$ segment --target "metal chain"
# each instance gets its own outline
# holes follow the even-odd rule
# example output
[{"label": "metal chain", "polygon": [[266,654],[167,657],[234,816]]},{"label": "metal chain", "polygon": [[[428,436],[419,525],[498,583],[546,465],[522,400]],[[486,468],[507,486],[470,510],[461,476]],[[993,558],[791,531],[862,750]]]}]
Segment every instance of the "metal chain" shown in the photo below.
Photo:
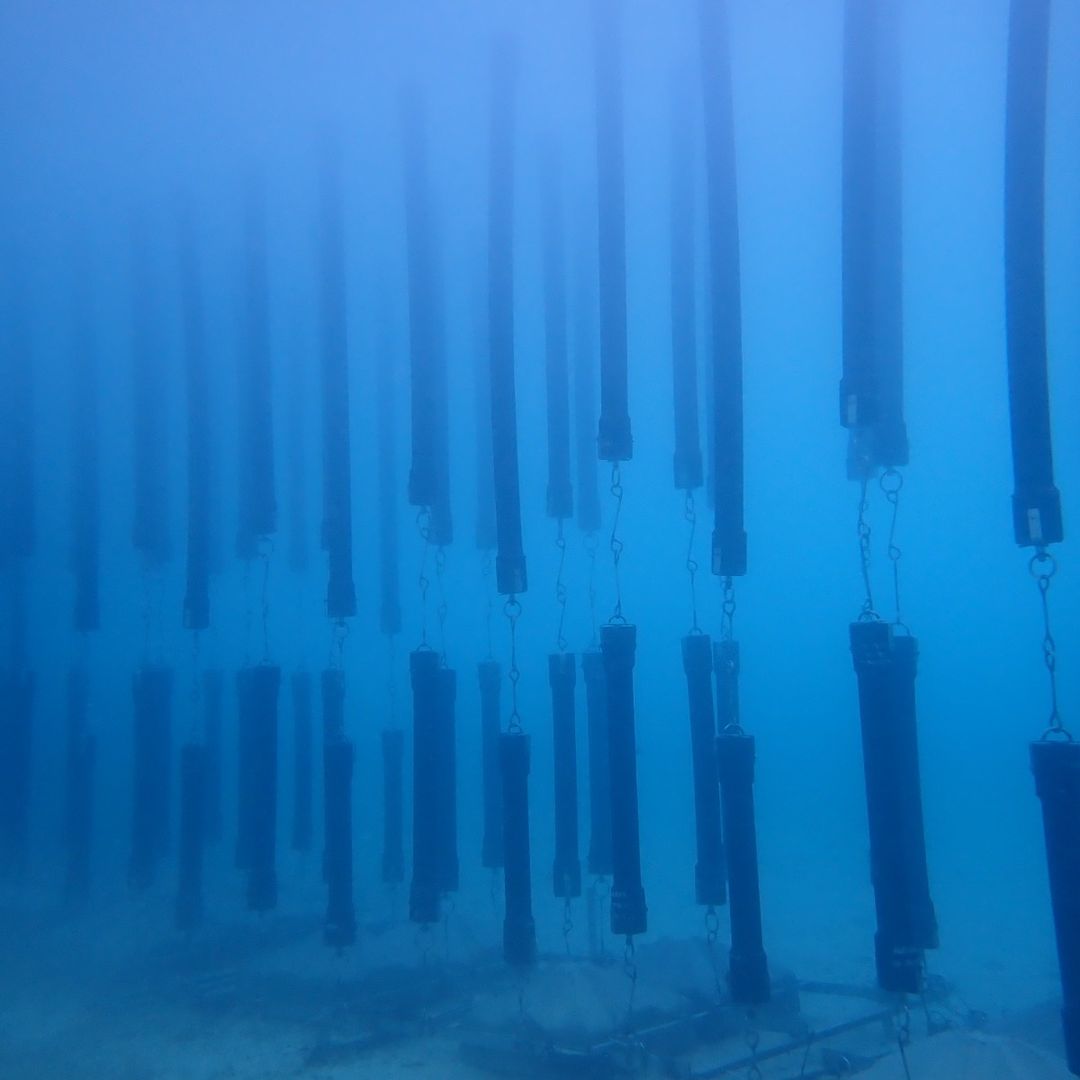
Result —
[{"label": "metal chain", "polygon": [[262,660],[268,663],[270,658],[269,641],[269,591],[270,557],[273,550],[273,542],[271,537],[260,537],[258,556],[262,563],[261,602],[261,622],[263,651]]},{"label": "metal chain", "polygon": [[427,562],[430,546],[430,524],[431,516],[429,507],[421,507],[416,516],[416,524],[419,535],[423,542],[422,556],[418,576],[418,587],[420,599],[421,615],[421,628],[420,647],[427,647],[427,628],[428,610],[427,601],[430,581],[427,575]]},{"label": "metal chain", "polygon": [[565,652],[568,644],[564,634],[565,621],[568,599],[568,592],[564,579],[564,574],[566,555],[566,542],[564,534],[564,521],[560,516],[557,527],[556,548],[559,554],[555,590],[555,596],[558,609],[558,618],[556,636],[556,647],[559,652]]},{"label": "metal chain", "polygon": [[572,903],[571,898],[564,898],[563,912],[562,931],[566,955],[571,957],[571,951],[570,936],[574,928],[573,918]]},{"label": "metal chain", "polygon": [[332,669],[339,670],[344,667],[344,645],[349,633],[348,623],[342,618],[332,621],[331,626],[331,639],[329,665]]},{"label": "metal chain", "polygon": [[865,594],[859,617],[860,621],[876,621],[879,617],[874,606],[870,573],[871,551],[871,528],[866,516],[869,508],[868,501],[868,478],[864,477],[861,484],[858,506],[857,527],[861,572]]},{"label": "metal chain", "polygon": [[627,1009],[627,1031],[633,1031],[633,1012],[635,1001],[638,977],[638,971],[636,961],[636,952],[633,936],[628,934],[625,941],[623,960],[623,970],[630,984]]},{"label": "metal chain", "polygon": [[585,538],[585,550],[588,561],[588,582],[587,591],[590,616],[591,636],[591,645],[596,646],[598,635],[598,629],[596,609],[597,594],[596,585],[596,575],[598,540],[595,532],[589,532]]},{"label": "metal chain", "polygon": [[609,543],[612,558],[615,592],[615,606],[608,623],[620,624],[626,621],[622,613],[622,602],[620,572],[620,563],[624,547],[623,541],[618,535],[618,530],[622,508],[624,491],[622,486],[620,465],[617,461],[612,463],[610,491],[615,500],[615,509]]},{"label": "metal chain", "polygon": [[756,1027],[752,1010],[747,1015],[748,1024],[745,1036],[745,1042],[749,1051],[750,1059],[747,1069],[748,1080],[761,1080],[762,1074],[758,1058],[758,1050],[760,1043],[760,1034]]},{"label": "metal chain", "polygon": [[445,592],[445,578],[446,556],[445,547],[441,544],[436,548],[435,561],[436,584],[438,600],[436,615],[438,624],[440,653],[444,667],[446,663],[446,640],[445,627],[448,610]]},{"label": "metal chain", "polygon": [[900,627],[904,626],[901,614],[900,583],[900,563],[902,552],[896,541],[900,493],[904,484],[904,477],[896,468],[890,467],[881,476],[879,485],[891,509],[891,517],[887,551],[892,567],[895,615],[895,624]]},{"label": "metal chain", "polygon": [[522,611],[521,603],[512,595],[505,601],[504,612],[509,624],[510,636],[510,663],[508,675],[511,689],[511,709],[508,724],[508,732],[512,734],[518,734],[522,732],[522,728],[518,706],[518,686],[520,679],[520,672],[517,662],[517,624]]},{"label": "metal chain", "polygon": [[1072,736],[1064,726],[1060,713],[1056,669],[1056,643],[1051,627],[1049,604],[1049,592],[1051,581],[1057,571],[1057,563],[1052,554],[1044,547],[1039,547],[1029,563],[1029,571],[1036,581],[1039,592],[1043,626],[1042,651],[1050,688],[1051,709],[1047,726],[1042,737],[1059,736],[1072,741]]},{"label": "metal chain", "polygon": [[724,999],[724,992],[716,950],[719,928],[719,917],[714,906],[710,904],[705,914],[706,944],[718,999]]},{"label": "metal chain", "polygon": [[907,1057],[907,1047],[911,1041],[910,1022],[910,1010],[906,995],[904,995],[897,1028],[897,1043],[902,1066],[906,1080],[911,1080],[911,1075]]},{"label": "metal chain", "polygon": [[723,641],[731,641],[734,637],[734,619],[736,611],[736,602],[733,578],[728,576],[724,578],[722,609],[721,632]]},{"label": "metal chain", "polygon": [[493,659],[493,641],[492,626],[494,605],[493,594],[488,588],[488,582],[490,578],[492,569],[492,554],[489,550],[484,553],[484,557],[481,568],[481,575],[483,586],[483,590],[487,597],[485,616],[485,631],[487,646],[487,659]]},{"label": "metal chain", "polygon": [[684,519],[689,525],[685,566],[688,574],[692,616],[691,633],[700,633],[698,614],[696,586],[696,577],[699,567],[694,555],[697,521],[694,495],[692,489],[687,489],[685,493],[684,512]]}]

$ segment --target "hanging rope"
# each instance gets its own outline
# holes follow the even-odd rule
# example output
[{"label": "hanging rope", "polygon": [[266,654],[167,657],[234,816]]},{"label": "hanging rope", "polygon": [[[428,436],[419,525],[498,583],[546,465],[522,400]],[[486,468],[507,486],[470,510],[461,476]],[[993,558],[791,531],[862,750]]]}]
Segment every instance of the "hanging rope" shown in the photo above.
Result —
[{"label": "hanging rope", "polygon": [[508,620],[510,633],[510,663],[508,677],[511,689],[511,708],[508,724],[508,732],[512,734],[518,734],[523,731],[518,706],[518,686],[520,679],[520,672],[517,662],[517,624],[522,611],[521,603],[514,596],[510,596],[504,604],[504,613]]},{"label": "hanging rope", "polygon": [[689,525],[689,531],[685,564],[688,575],[692,618],[691,633],[700,633],[698,614],[696,586],[696,576],[699,568],[699,564],[694,557],[694,547],[696,535],[697,520],[694,493],[690,488],[685,491],[684,518]]},{"label": "hanging rope", "polygon": [[1042,653],[1047,672],[1050,691],[1051,708],[1047,726],[1042,737],[1062,737],[1071,742],[1071,733],[1064,727],[1059,708],[1056,663],[1056,643],[1051,626],[1049,606],[1049,591],[1051,582],[1057,571],[1057,563],[1052,554],[1044,547],[1040,547],[1029,563],[1029,571],[1036,581],[1038,587],[1043,624]]},{"label": "hanging rope", "polygon": [[568,592],[564,579],[564,574],[566,554],[566,542],[564,534],[564,520],[559,517],[557,527],[556,548],[558,552],[558,564],[555,588],[555,597],[558,610],[558,618],[556,634],[556,648],[561,653],[565,652],[568,644],[564,634],[564,630],[568,598]]},{"label": "hanging rope", "polygon": [[894,622],[898,627],[906,628],[901,615],[900,580],[900,563],[902,552],[896,541],[900,493],[904,484],[903,475],[895,468],[889,467],[881,476],[879,485],[891,509],[891,517],[887,551],[892,568],[895,615]]},{"label": "hanging rope", "polygon": [[615,594],[615,606],[609,624],[624,624],[626,620],[622,613],[622,602],[620,572],[620,563],[624,545],[618,533],[623,502],[624,490],[621,483],[620,463],[614,460],[611,472],[610,493],[615,500],[615,509],[609,543],[612,559]]},{"label": "hanging rope", "polygon": [[861,482],[858,506],[857,529],[861,573],[864,590],[864,598],[859,617],[860,621],[876,621],[879,617],[874,606],[870,573],[871,551],[871,530],[867,515],[869,509],[868,496],[868,478],[864,477]]}]

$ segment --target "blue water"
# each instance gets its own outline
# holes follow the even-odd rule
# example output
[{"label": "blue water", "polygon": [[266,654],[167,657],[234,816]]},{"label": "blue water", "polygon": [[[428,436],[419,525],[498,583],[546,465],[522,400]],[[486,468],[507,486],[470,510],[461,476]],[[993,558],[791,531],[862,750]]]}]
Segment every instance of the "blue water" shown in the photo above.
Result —
[{"label": "blue water", "polygon": [[[486,349],[489,74],[492,41],[513,41],[517,56],[514,306],[521,504],[529,578],[518,635],[522,724],[534,736],[531,784],[533,903],[541,952],[562,952],[563,904],[551,896],[552,772],[546,656],[557,643],[557,523],[545,517],[546,449],[541,197],[553,149],[560,163],[571,361],[596,363],[596,213],[592,47],[588,5],[577,0],[434,0],[321,6],[7,2],[0,13],[0,272],[3,284],[3,386],[29,372],[33,398],[24,430],[0,395],[7,430],[31,448],[35,550],[3,571],[26,582],[26,665],[36,678],[27,869],[0,891],[0,987],[25,1003],[0,1025],[0,1072],[7,1076],[79,1075],[65,1052],[99,1028],[118,1047],[146,986],[129,959],[174,947],[175,854],[165,857],[149,893],[129,896],[132,673],[144,661],[174,667],[173,741],[200,735],[193,688],[202,669],[225,671],[225,837],[206,857],[206,935],[247,925],[242,881],[231,865],[235,823],[235,670],[266,656],[282,666],[278,816],[279,907],[257,925],[297,919],[307,934],[289,962],[319,979],[423,960],[410,932],[369,950],[370,924],[403,924],[406,906],[380,883],[382,728],[409,720],[408,654],[425,631],[458,671],[458,838],[462,883],[446,930],[452,956],[467,962],[500,944],[480,852],[479,743],[475,663],[489,652],[508,660],[508,633],[486,553],[476,550],[476,368]],[[942,943],[927,964],[996,1022],[1059,998],[1039,812],[1026,755],[1050,712],[1037,589],[1013,540],[1005,346],[1003,192],[1006,3],[1000,0],[908,0],[902,11],[903,308],[905,411],[911,445],[898,519],[903,619],[920,640],[919,732],[929,869]],[[845,435],[835,415],[841,359],[841,3],[731,0],[730,13],[742,287],[748,575],[737,582],[743,721],[757,738],[757,807],[765,945],[774,966],[813,977],[872,985],[874,921],[856,692],[846,632],[862,601],[856,526],[858,485],[845,479]],[[622,609],[638,627],[637,722],[642,857],[652,942],[704,936],[693,893],[694,831],[686,694],[678,641],[691,625],[683,493],[674,490],[669,282],[669,132],[676,73],[692,72],[699,381],[705,399],[707,294],[696,6],[686,0],[624,0],[623,9],[629,396],[635,454],[622,469]],[[322,808],[317,777],[314,851],[289,850],[292,775],[287,676],[335,662],[318,525],[321,514],[319,161],[328,143],[341,153],[351,435],[353,561],[358,606],[341,649],[347,682],[346,732],[355,745],[353,861],[359,944],[333,967],[320,940]],[[1068,534],[1080,511],[1080,139],[1080,7],[1064,0],[1053,4],[1047,122],[1046,281],[1054,452],[1067,529],[1050,595],[1065,723],[1079,703],[1080,582]],[[453,541],[440,579],[407,505],[410,330],[399,119],[405,87],[426,105],[434,273],[442,298]],[[277,531],[254,562],[237,560],[239,374],[248,344],[244,216],[253,176],[265,193],[267,296]],[[186,428],[179,246],[181,213],[190,213],[203,297],[212,425],[210,630],[183,630]],[[89,725],[97,739],[90,894],[84,906],[64,905],[65,670],[78,662],[91,673]],[[85,1076],[268,1076],[223,1034],[195,1038],[181,1026],[114,1053],[84,1058]],[[94,407],[99,419],[101,629],[73,632],[73,495],[87,480],[71,417]],[[157,405],[152,439],[172,556],[149,570],[133,548],[136,327],[143,319]],[[394,374],[402,630],[391,642],[379,631],[378,369]],[[566,522],[566,640],[576,653],[591,643],[588,539]],[[707,570],[711,511],[699,490],[695,553],[701,627],[720,634],[721,585]],[[614,606],[608,465],[597,463],[603,517],[594,580],[600,622]],[[892,615],[888,506],[872,485],[873,583],[880,606]],[[88,1015],[79,988],[84,973],[109,971],[117,1002]],[[473,1075],[416,1040],[414,1075]],[[587,833],[584,708],[578,683],[583,855]],[[93,401],[73,399],[86,358],[96,361]],[[569,943],[579,956],[587,950],[581,900]],[[19,620],[7,590],[4,649]],[[431,580],[425,622],[418,577]]]}]

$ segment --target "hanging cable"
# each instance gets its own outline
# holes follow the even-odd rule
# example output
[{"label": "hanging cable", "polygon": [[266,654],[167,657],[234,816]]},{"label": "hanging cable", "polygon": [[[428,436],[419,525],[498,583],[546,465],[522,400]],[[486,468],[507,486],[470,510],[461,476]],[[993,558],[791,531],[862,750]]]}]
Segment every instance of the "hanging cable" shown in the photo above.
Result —
[{"label": "hanging cable", "polygon": [[696,534],[697,520],[693,490],[687,489],[685,493],[684,518],[689,526],[685,564],[688,575],[691,606],[691,633],[700,633],[698,614],[696,584],[696,576],[700,565],[694,557],[694,549]]},{"label": "hanging cable", "polygon": [[1047,671],[1050,694],[1050,712],[1047,726],[1043,733],[1043,739],[1051,736],[1062,737],[1071,742],[1073,737],[1064,726],[1060,713],[1059,704],[1056,665],[1056,643],[1051,627],[1049,603],[1049,593],[1051,582],[1057,571],[1057,564],[1052,554],[1044,547],[1040,547],[1029,563],[1029,571],[1036,581],[1038,588],[1043,626],[1042,649],[1044,664]]},{"label": "hanging cable", "polygon": [[876,621],[879,617],[874,606],[870,573],[871,561],[871,529],[867,516],[869,510],[868,491],[868,478],[864,476],[861,482],[858,504],[857,525],[856,530],[859,548],[860,568],[864,590],[864,598],[859,617],[860,621]]},{"label": "hanging cable", "polygon": [[508,620],[510,647],[510,663],[508,673],[508,679],[511,689],[511,705],[507,729],[509,733],[518,734],[522,733],[521,719],[518,707],[518,689],[520,678],[520,670],[517,663],[517,624],[522,611],[521,603],[511,594],[504,604],[504,614]]}]

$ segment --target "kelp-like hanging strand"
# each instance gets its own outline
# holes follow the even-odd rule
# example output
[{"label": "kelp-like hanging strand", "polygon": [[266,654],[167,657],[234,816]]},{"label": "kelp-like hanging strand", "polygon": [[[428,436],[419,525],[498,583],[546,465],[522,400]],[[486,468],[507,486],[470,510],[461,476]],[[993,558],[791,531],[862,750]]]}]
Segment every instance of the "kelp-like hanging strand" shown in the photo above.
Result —
[{"label": "kelp-like hanging strand", "polygon": [[742,358],[741,296],[738,209],[730,59],[727,26],[727,5],[701,0],[700,15],[705,133],[705,168],[708,214],[710,353],[712,365],[713,461],[715,513],[711,560],[712,573],[727,577],[746,573],[746,536],[744,525],[743,367]]},{"label": "kelp-like hanging strand", "polygon": [[1054,482],[1047,363],[1046,299],[1044,241],[1046,95],[1051,0],[1013,0],[1010,13],[1006,110],[1005,205],[1006,309],[1008,377],[1014,484],[1012,503],[1015,541],[1020,546],[1044,546],[1064,539],[1060,496]]},{"label": "kelp-like hanging strand", "polygon": [[321,540],[328,557],[327,615],[330,619],[340,620],[356,615],[356,599],[352,567],[352,531],[350,403],[347,345],[345,264],[340,168],[337,154],[330,150],[324,163],[321,180],[320,293],[323,507]]},{"label": "kelp-like hanging strand", "polygon": [[632,438],[628,404],[624,146],[620,6],[613,0],[595,0],[594,51],[596,98],[596,146],[598,214],[598,256],[600,312],[600,412],[598,430],[598,453],[601,460],[615,462],[626,461],[632,457]]},{"label": "kelp-like hanging strand", "polygon": [[272,367],[270,349],[266,244],[265,195],[260,182],[256,180],[250,184],[245,215],[245,342],[240,361],[239,487],[237,553],[241,559],[253,559],[258,553],[260,541],[275,534],[277,525],[272,399]]},{"label": "kelp-like hanging strand", "polygon": [[558,160],[552,151],[545,165],[542,187],[544,320],[545,324],[545,366],[548,468],[546,499],[546,516],[560,520],[569,519],[573,514],[573,493],[570,462],[569,376],[568,367],[567,324],[562,183]]},{"label": "kelp-like hanging strand", "polygon": [[695,163],[693,125],[695,113],[687,79],[680,74],[675,76],[672,97],[670,184],[671,213],[670,220],[670,285],[672,368],[674,411],[674,445],[673,464],[674,486],[680,491],[694,491],[703,484],[703,464],[700,441],[696,333],[697,317],[695,260]]},{"label": "kelp-like hanging strand", "polygon": [[527,590],[526,564],[522,541],[519,482],[516,390],[515,386],[513,236],[514,210],[514,101],[516,86],[516,58],[511,47],[494,52],[490,106],[489,207],[489,298],[490,408],[498,548],[496,560],[497,590],[504,595],[520,595]]},{"label": "kelp-like hanging strand", "polygon": [[185,218],[181,225],[180,248],[180,274],[186,397],[187,475],[187,535],[185,592],[183,602],[183,625],[187,630],[208,629],[210,622],[209,578],[210,574],[210,548],[209,525],[210,506],[211,434],[209,368],[206,348],[202,294],[192,223]]}]

